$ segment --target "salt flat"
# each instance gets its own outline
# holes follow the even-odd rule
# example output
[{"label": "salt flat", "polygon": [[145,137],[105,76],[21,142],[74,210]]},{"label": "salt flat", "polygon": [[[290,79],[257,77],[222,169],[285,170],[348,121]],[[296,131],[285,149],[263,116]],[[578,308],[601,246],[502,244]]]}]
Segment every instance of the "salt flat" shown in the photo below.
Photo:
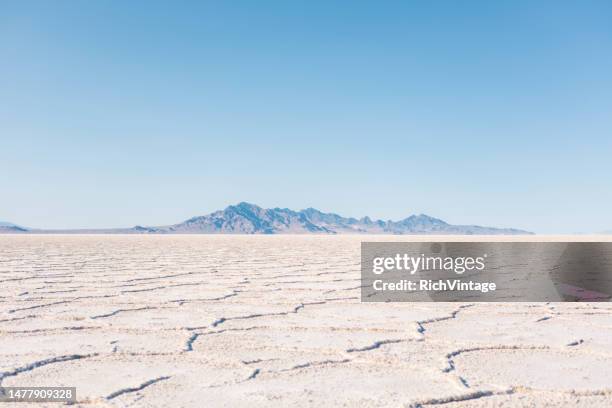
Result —
[{"label": "salt flat", "polygon": [[149,407],[292,406],[405,407],[534,407],[558,406],[601,407],[612,406],[612,307],[607,303],[475,303],[360,303],[360,240],[436,240],[432,237],[130,235],[0,235],[0,380],[2,386],[77,386],[78,406]]}]

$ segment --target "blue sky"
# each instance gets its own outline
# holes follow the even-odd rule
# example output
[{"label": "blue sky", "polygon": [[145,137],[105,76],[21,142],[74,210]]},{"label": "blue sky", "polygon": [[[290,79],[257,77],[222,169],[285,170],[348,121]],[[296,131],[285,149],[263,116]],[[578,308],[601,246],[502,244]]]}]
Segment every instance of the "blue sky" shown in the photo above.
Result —
[{"label": "blue sky", "polygon": [[452,222],[523,228],[546,234],[612,230],[612,3],[608,1],[423,1],[371,2],[302,1],[161,2],[143,1],[53,2],[5,1],[0,4],[0,219],[34,227],[108,227],[173,223],[245,200],[267,207],[316,208],[346,215],[396,219],[423,212]]}]

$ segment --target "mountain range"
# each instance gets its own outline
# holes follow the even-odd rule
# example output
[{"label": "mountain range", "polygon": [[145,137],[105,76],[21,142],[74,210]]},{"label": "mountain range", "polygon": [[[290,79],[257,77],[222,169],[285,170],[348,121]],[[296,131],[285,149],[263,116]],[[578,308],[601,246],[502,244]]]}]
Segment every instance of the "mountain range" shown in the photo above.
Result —
[{"label": "mountain range", "polygon": [[8,223],[0,223],[0,232],[49,233],[129,233],[152,234],[294,234],[460,234],[504,235],[530,234],[530,232],[511,228],[498,228],[470,225],[452,225],[442,220],[423,214],[410,216],[398,221],[373,220],[367,216],[359,219],[345,217],[332,213],[325,213],[313,208],[296,211],[285,208],[266,209],[250,203],[243,202],[209,214],[191,218],[181,223],[164,226],[136,226],[132,228],[117,229],[73,230],[45,230],[24,228]]},{"label": "mountain range", "polygon": [[2,233],[27,232],[28,230],[27,228],[21,227],[17,225],[7,222],[0,221],[0,233]]}]

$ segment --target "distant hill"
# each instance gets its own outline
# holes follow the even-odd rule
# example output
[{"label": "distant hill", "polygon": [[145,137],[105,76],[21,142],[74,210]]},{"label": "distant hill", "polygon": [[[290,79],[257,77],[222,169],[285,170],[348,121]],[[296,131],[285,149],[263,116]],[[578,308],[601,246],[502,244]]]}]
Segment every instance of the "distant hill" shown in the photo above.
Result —
[{"label": "distant hill", "polygon": [[452,225],[442,220],[423,214],[410,216],[398,221],[373,220],[367,216],[359,219],[345,217],[332,213],[325,213],[313,208],[296,211],[285,208],[266,209],[250,203],[242,202],[210,214],[191,218],[181,223],[164,226],[138,226],[131,228],[109,229],[47,230],[23,228],[11,223],[0,223],[0,233],[13,233],[18,232],[43,234],[48,233],[128,234],[431,234],[484,235],[515,235],[532,234],[531,232],[509,228],[498,228],[470,225]]},{"label": "distant hill", "polygon": [[15,224],[7,222],[0,221],[0,233],[6,233],[23,232],[27,232],[28,230],[27,228],[19,226]]},{"label": "distant hill", "polygon": [[451,225],[442,220],[422,214],[418,215],[412,215],[400,221],[391,221],[373,220],[368,217],[358,218],[348,218],[332,213],[325,213],[313,208],[297,211],[284,208],[265,209],[253,204],[242,202],[210,214],[191,218],[181,223],[168,226],[152,227],[135,226],[131,231],[138,233],[247,234],[471,234],[482,234],[486,235],[495,234],[532,234],[529,232],[517,229],[484,227],[472,225]]}]

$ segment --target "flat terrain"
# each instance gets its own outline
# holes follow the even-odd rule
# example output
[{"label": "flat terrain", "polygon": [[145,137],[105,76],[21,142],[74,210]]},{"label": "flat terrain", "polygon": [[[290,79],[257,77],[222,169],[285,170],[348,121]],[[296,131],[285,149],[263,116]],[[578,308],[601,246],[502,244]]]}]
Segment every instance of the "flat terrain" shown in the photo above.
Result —
[{"label": "flat terrain", "polygon": [[0,235],[0,380],[2,386],[77,386],[78,406],[149,407],[331,406],[364,407],[536,407],[557,406],[602,407],[612,406],[612,306],[607,303],[494,303],[465,304],[449,303],[360,303],[359,281],[360,241],[383,238],[350,236],[102,236],[66,236]]}]

